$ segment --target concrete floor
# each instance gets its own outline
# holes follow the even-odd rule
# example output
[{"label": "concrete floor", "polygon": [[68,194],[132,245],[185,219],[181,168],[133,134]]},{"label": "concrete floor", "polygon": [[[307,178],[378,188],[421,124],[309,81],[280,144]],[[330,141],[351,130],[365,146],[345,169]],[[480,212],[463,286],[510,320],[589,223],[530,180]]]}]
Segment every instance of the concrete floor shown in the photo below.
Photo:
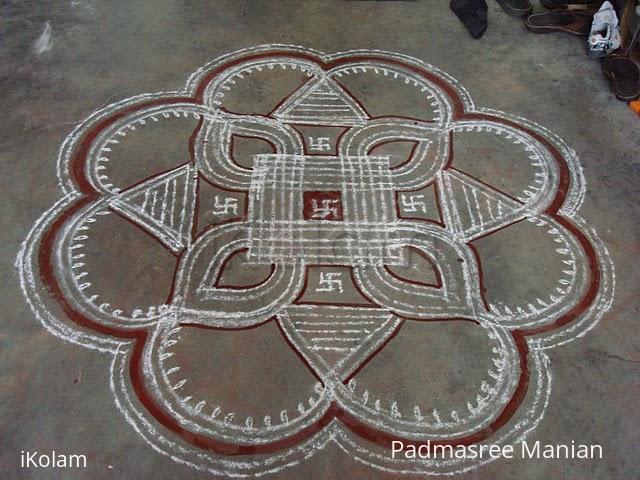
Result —
[{"label": "concrete floor", "polygon": [[[496,2],[489,1],[489,27],[482,40],[472,40],[444,2],[308,1],[214,1],[198,4],[167,1],[111,2],[83,1],[1,2],[2,46],[0,50],[2,125],[2,228],[0,304],[4,305],[0,338],[0,476],[7,479],[202,478],[209,476],[155,452],[134,430],[117,409],[109,385],[110,356],[63,341],[48,333],[35,319],[22,294],[14,263],[21,244],[38,217],[62,196],[55,173],[58,148],[75,125],[97,109],[115,101],[145,92],[170,91],[181,87],[189,74],[220,55],[256,45],[277,43],[299,45],[330,53],[355,49],[377,49],[409,55],[444,70],[466,88],[477,105],[515,114],[540,124],[566,141],[581,159],[588,187],[580,214],[597,232],[610,252],[618,280],[614,304],[592,331],[579,340],[547,352],[553,367],[553,389],[544,418],[528,438],[546,443],[595,443],[603,446],[603,460],[500,460],[454,478],[535,479],[542,478],[597,479],[640,478],[640,344],[637,339],[640,278],[640,219],[637,208],[640,141],[638,117],[612,96],[597,62],[587,57],[581,40],[563,35],[530,35],[519,22],[503,13]],[[348,479],[395,478],[399,475],[362,466],[332,444],[303,463],[277,473],[274,478]],[[20,469],[20,450],[52,451],[87,454],[87,470]],[[397,385],[415,386],[419,379],[395,371],[414,350],[389,352],[381,388]],[[431,362],[448,354],[449,347],[434,345]],[[48,24],[51,28],[50,44],[38,40]],[[429,389],[454,389],[445,379]],[[470,340],[460,340],[456,346],[469,353]],[[524,249],[536,245],[523,234]],[[276,388],[263,393],[266,397],[277,396]],[[490,278],[499,289],[508,287]],[[201,338],[190,344],[195,351]],[[537,273],[544,282],[546,270]],[[472,353],[466,362],[476,362]]]}]

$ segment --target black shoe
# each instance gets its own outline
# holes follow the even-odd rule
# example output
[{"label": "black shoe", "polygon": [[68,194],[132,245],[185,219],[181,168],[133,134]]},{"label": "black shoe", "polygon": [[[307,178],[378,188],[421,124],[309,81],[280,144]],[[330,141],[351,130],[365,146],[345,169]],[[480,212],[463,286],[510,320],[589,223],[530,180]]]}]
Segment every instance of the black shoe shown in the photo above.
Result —
[{"label": "black shoe", "polygon": [[498,2],[505,11],[507,13],[512,16],[517,17],[524,17],[532,13],[532,6],[528,0],[497,0]]},{"label": "black shoe", "polygon": [[487,27],[487,5],[485,0],[451,0],[450,5],[451,10],[457,15],[473,38],[480,38],[484,33]]}]

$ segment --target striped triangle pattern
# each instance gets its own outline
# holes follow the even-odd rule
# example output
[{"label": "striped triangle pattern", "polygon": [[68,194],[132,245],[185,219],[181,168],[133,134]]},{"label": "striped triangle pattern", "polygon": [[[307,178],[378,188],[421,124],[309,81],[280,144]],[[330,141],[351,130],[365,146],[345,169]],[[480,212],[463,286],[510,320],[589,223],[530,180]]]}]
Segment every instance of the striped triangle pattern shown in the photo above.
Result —
[{"label": "striped triangle pattern", "polygon": [[469,241],[521,219],[525,216],[524,205],[516,200],[501,192],[462,172],[453,169],[449,169],[437,173],[440,201],[446,226],[457,236],[465,241]]},{"label": "striped triangle pattern", "polygon": [[363,125],[369,117],[359,104],[336,82],[328,77],[316,77],[305,84],[273,112],[273,116],[287,123],[300,123],[316,125],[341,126]]},{"label": "striped triangle pattern", "polygon": [[151,178],[119,193],[111,202],[111,207],[141,227],[174,252],[178,253],[191,243],[191,231],[194,213],[196,190],[196,170],[190,163],[178,168]]},{"label": "striped triangle pattern", "polygon": [[322,377],[326,377],[336,375],[342,379],[346,378],[352,373],[397,330],[401,320],[387,311],[382,311],[368,308],[343,310],[337,309],[326,310],[321,307],[312,311],[292,306],[278,316],[282,328],[287,336],[313,369]]}]

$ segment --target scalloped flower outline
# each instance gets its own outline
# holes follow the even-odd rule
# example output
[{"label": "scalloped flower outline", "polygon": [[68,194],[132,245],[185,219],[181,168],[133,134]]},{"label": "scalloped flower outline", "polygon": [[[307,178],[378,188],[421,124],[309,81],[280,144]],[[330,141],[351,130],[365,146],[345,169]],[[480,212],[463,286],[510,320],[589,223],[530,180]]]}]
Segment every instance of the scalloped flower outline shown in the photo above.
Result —
[{"label": "scalloped flower outline", "polygon": [[[606,249],[593,230],[577,215],[586,188],[576,154],[551,132],[522,118],[475,106],[466,91],[447,74],[414,58],[388,52],[359,50],[328,55],[305,48],[282,45],[264,45],[222,56],[191,75],[183,91],[137,95],[94,112],[67,137],[58,156],[58,175],[64,196],[34,224],[15,261],[25,298],[41,323],[52,333],[76,344],[112,354],[111,386],[117,405],[129,423],[153,448],[179,462],[219,475],[242,476],[272,473],[302,461],[332,442],[361,462],[386,471],[406,473],[451,474],[475,468],[486,461],[391,459],[385,450],[395,438],[419,444],[427,439],[442,443],[512,443],[525,437],[541,420],[550,394],[551,375],[545,350],[569,342],[590,330],[612,304],[614,285],[613,267]],[[461,247],[468,241],[509,225],[498,220],[475,231],[456,216],[456,205],[443,205],[445,225],[458,225],[445,235],[439,227],[406,220],[399,230],[400,239],[426,245],[442,242],[441,250],[465,258],[465,266],[457,275],[461,288],[459,309],[448,313],[471,317],[498,346],[499,358],[496,364],[500,386],[474,407],[484,414],[465,430],[442,422],[402,422],[393,413],[384,419],[355,396],[354,370],[337,371],[304,354],[303,340],[287,319],[296,311],[283,309],[300,293],[301,272],[285,268],[281,278],[297,278],[297,289],[276,300],[276,308],[230,325],[241,328],[253,327],[274,316],[285,338],[319,378],[318,399],[291,428],[261,436],[252,424],[235,430],[219,425],[214,428],[197,422],[198,408],[182,411],[161,364],[168,344],[180,329],[181,315],[192,308],[185,304],[191,266],[213,238],[244,227],[231,223],[208,230],[190,243],[186,230],[153,231],[167,246],[181,253],[175,291],[169,303],[143,316],[105,309],[82,298],[83,280],[56,275],[56,269],[74,270],[74,248],[83,238],[81,226],[114,205],[121,193],[101,177],[96,160],[109,140],[124,124],[133,125],[164,114],[193,116],[210,125],[237,123],[241,129],[260,128],[278,151],[302,154],[302,146],[273,119],[243,119],[220,108],[223,89],[244,68],[257,68],[265,62],[288,64],[314,75],[330,75],[377,68],[405,76],[407,83],[431,85],[441,114],[434,128],[414,126],[404,118],[372,118],[343,139],[344,155],[367,156],[373,143],[389,139],[389,130],[412,141],[430,135],[428,143],[442,145],[438,158],[445,158],[447,137],[451,132],[484,131],[515,137],[546,169],[542,176],[548,183],[524,197],[509,221],[530,221],[556,237],[574,279],[554,301],[516,312],[488,307],[483,300],[479,279],[482,274],[471,249]],[[400,302],[393,297],[398,285],[378,268],[354,268],[353,281],[365,295],[383,307],[393,325],[363,355],[368,362],[403,322],[434,317],[434,310]],[[172,178],[193,176],[202,170],[213,181],[228,182],[230,187],[247,186],[247,173],[233,167],[200,160],[199,140],[195,134],[191,143],[192,162],[165,174]],[[482,186],[436,160],[426,179],[414,180],[410,167],[398,174],[407,189],[436,180],[443,190],[457,181],[481,190]],[[221,323],[203,307],[202,324],[216,328]],[[146,383],[154,384],[162,402],[147,391]],[[444,282],[455,283],[455,272]],[[242,290],[230,302],[241,301]],[[196,194],[185,189],[185,198]]]}]

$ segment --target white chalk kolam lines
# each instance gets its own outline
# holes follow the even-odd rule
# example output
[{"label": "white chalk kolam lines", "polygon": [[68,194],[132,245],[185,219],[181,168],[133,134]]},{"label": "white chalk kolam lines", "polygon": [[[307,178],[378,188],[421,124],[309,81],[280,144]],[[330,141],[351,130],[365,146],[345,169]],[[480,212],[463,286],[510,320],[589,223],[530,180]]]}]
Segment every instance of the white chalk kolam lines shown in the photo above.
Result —
[{"label": "white chalk kolam lines", "polygon": [[392,459],[390,448],[395,439],[407,444],[509,444],[524,439],[541,421],[551,393],[551,365],[544,350],[574,340],[592,328],[611,305],[614,285],[613,269],[605,246],[577,214],[586,187],[575,153],[549,131],[524,119],[475,106],[466,91],[447,74],[414,58],[377,50],[327,54],[295,46],[265,45],[225,55],[196,71],[181,91],[139,95],[95,111],[68,136],[57,159],[62,198],[36,222],[16,260],[24,296],[42,325],[59,337],[112,355],[111,388],[122,416],[157,451],[181,463],[222,476],[265,475],[298,464],[332,443],[360,463],[396,473],[451,474],[475,468],[492,459]]}]

